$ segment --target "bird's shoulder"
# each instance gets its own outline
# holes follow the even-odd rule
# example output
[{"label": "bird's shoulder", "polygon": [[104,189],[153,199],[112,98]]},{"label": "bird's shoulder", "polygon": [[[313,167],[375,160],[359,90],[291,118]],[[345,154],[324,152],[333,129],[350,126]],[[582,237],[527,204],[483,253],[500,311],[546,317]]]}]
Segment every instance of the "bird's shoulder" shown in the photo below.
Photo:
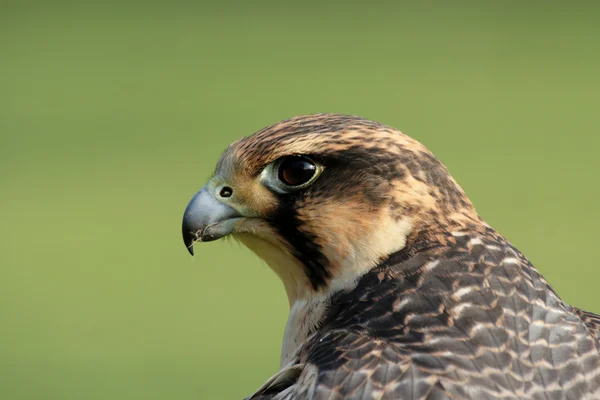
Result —
[{"label": "bird's shoulder", "polygon": [[520,252],[490,228],[479,232],[454,232],[447,246],[435,247],[415,255],[395,254],[363,276],[352,290],[342,291],[333,296],[319,328],[299,349],[297,359],[274,391],[263,393],[266,399],[307,398],[316,399],[345,398],[360,399],[378,392],[385,398],[515,398],[568,393],[581,398],[600,389],[600,378],[589,375],[589,371],[600,367],[598,340],[600,317],[571,307],[562,301],[547,282]]}]

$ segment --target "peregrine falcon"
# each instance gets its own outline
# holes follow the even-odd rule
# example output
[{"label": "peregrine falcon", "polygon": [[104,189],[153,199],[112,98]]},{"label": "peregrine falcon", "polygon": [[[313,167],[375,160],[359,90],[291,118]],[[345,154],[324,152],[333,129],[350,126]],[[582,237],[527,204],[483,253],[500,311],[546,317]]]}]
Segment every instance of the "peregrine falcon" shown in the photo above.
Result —
[{"label": "peregrine falcon", "polygon": [[233,143],[222,154],[213,177],[193,196],[184,213],[182,231],[185,244],[192,255],[194,242],[207,242],[231,235],[261,257],[281,279],[288,297],[290,312],[284,335],[279,371],[247,399],[600,399],[600,317],[566,304],[522,253],[480,218],[467,196],[438,159],[419,142],[388,126],[358,117],[335,114],[318,114],[295,117],[275,124]]}]

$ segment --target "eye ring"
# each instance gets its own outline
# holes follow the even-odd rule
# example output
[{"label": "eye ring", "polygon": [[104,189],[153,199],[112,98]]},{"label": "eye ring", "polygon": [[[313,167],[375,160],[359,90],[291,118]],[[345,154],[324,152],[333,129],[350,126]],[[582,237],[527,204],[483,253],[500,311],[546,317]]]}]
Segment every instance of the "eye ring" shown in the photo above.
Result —
[{"label": "eye ring", "polygon": [[278,163],[277,170],[277,177],[280,182],[287,186],[292,188],[303,187],[309,184],[317,174],[318,170],[318,166],[311,160],[302,156],[286,156]]}]

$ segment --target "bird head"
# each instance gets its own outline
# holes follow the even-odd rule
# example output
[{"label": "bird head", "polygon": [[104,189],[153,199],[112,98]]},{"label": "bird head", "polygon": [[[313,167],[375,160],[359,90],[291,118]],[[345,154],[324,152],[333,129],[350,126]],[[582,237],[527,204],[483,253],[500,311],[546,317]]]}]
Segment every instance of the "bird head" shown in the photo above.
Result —
[{"label": "bird head", "polygon": [[359,277],[394,253],[414,249],[423,243],[444,240],[443,235],[454,225],[478,218],[471,203],[440,161],[418,142],[390,127],[363,118],[334,114],[319,114],[295,117],[275,124],[235,142],[226,149],[218,162],[214,175],[190,201],[184,213],[182,229],[185,244],[191,254],[194,242],[207,242],[230,235],[244,244],[268,263],[281,279],[285,287],[290,303],[319,294],[331,293],[352,284]]}]

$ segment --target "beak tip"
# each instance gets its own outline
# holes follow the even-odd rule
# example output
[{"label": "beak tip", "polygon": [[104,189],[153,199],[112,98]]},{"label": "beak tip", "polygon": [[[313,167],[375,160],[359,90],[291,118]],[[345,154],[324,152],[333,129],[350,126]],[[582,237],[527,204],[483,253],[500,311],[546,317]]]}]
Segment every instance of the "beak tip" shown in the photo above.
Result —
[{"label": "beak tip", "polygon": [[188,228],[188,227],[184,226],[182,230],[183,236],[184,246],[185,244],[186,248],[191,255],[194,256],[194,250],[193,246],[196,240],[196,235],[192,234]]},{"label": "beak tip", "polygon": [[194,256],[194,252],[193,245],[192,243],[191,245],[187,246],[187,249],[191,256]]}]

